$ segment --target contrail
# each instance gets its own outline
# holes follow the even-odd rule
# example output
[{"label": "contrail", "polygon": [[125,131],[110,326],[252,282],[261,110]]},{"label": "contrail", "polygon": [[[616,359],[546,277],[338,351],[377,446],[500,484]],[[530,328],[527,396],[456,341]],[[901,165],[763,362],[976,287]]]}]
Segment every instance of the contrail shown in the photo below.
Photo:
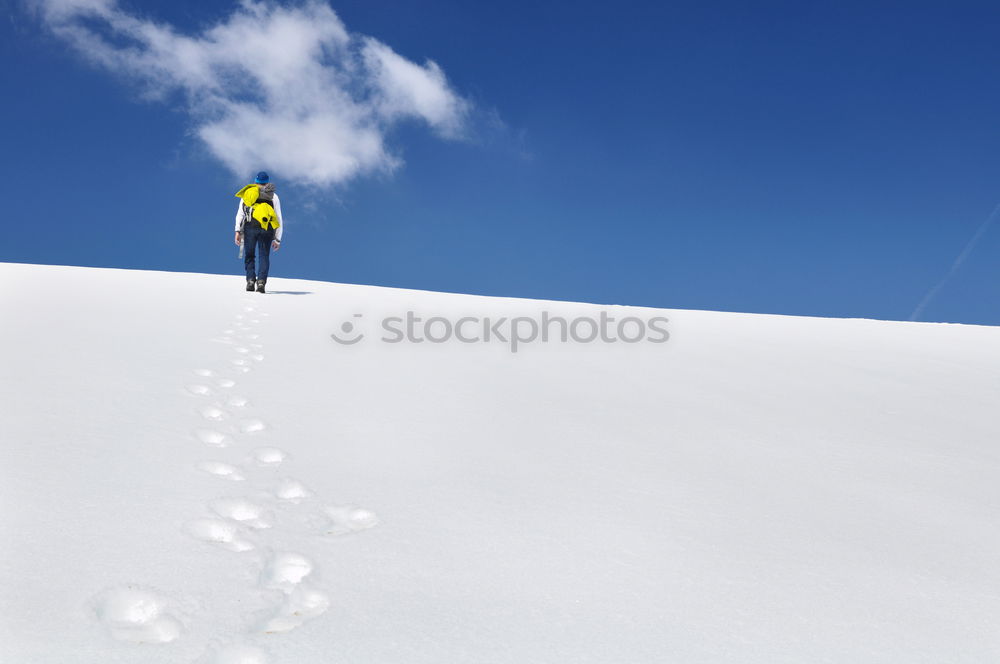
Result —
[{"label": "contrail", "polygon": [[992,224],[1000,212],[1000,203],[980,226],[962,251],[955,260],[946,275],[935,285],[930,289],[914,310],[909,319],[911,321],[915,321],[934,297],[946,284],[958,270],[971,253],[979,241]]}]

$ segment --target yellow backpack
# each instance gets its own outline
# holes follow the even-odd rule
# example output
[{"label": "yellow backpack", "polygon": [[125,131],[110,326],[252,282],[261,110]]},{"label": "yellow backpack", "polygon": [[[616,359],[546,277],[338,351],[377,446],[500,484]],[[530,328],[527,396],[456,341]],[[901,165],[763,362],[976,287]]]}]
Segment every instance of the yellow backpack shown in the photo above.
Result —
[{"label": "yellow backpack", "polygon": [[272,205],[266,201],[262,201],[258,202],[260,191],[257,184],[248,184],[235,194],[235,196],[242,199],[244,205],[249,216],[259,223],[262,228],[266,230],[270,227],[275,229],[280,226],[276,213]]}]

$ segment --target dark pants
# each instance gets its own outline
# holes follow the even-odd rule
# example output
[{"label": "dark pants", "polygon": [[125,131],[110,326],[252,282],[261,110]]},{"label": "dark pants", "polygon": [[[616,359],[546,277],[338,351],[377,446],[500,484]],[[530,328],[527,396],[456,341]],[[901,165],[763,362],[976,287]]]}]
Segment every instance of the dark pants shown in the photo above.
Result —
[{"label": "dark pants", "polygon": [[[263,229],[255,222],[244,223],[244,256],[247,281],[256,279],[266,281],[269,269],[269,258],[271,247],[275,234],[275,229]],[[255,259],[259,253],[259,269],[255,272]]]}]

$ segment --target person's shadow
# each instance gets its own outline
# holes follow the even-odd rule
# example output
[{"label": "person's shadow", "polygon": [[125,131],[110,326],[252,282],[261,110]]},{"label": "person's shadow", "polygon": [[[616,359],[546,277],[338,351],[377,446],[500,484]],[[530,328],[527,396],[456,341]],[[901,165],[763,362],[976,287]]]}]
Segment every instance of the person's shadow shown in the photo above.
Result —
[{"label": "person's shadow", "polygon": [[303,295],[314,294],[310,291],[278,291],[268,290],[265,294],[269,294],[276,295],[274,294],[289,295]]}]

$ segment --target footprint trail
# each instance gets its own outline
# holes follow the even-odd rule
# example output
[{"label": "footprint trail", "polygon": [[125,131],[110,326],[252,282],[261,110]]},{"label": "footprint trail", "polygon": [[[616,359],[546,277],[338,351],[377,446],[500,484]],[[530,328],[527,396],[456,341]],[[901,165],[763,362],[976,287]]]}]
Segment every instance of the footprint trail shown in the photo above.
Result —
[{"label": "footprint trail", "polygon": [[[193,543],[248,565],[248,570],[259,570],[256,583],[248,580],[245,590],[257,594],[272,608],[243,615],[244,631],[218,635],[199,660],[198,664],[270,664],[266,651],[240,643],[254,635],[286,633],[326,613],[331,605],[330,595],[323,591],[319,567],[312,556],[280,547],[292,533],[306,542],[328,535],[340,535],[369,529],[380,523],[375,513],[352,504],[328,504],[300,480],[275,474],[293,460],[283,448],[259,444],[275,434],[254,403],[266,403],[243,391],[232,392],[245,374],[265,366],[265,344],[261,342],[261,324],[270,314],[260,310],[257,296],[249,296],[220,335],[206,339],[223,354],[214,366],[190,369],[195,379],[185,380],[180,387],[190,396],[204,399],[187,415],[204,426],[192,423],[192,444],[213,448],[219,458],[206,458],[188,467],[188,472],[198,472],[207,486],[238,490],[234,493],[223,492],[205,503],[201,514],[192,514],[179,528]],[[136,585],[124,585],[104,592],[93,604],[94,613],[113,639],[136,644],[165,644],[185,637],[191,619],[168,595]]]}]

